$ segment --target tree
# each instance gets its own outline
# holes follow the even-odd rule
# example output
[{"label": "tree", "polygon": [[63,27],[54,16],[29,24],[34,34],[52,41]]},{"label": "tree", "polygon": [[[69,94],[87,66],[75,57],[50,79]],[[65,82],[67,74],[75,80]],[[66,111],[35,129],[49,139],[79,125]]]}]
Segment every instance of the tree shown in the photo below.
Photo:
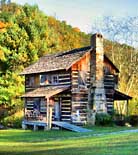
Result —
[{"label": "tree", "polygon": [[67,50],[83,46],[87,44],[87,40],[89,40],[89,36],[84,33],[78,31],[78,30],[74,29],[69,25],[67,25],[65,21],[61,22],[52,17],[47,17],[44,13],[40,11],[37,5],[31,6],[27,4],[23,6],[12,3],[9,4],[3,3],[1,8],[0,17],[0,76],[0,106],[4,105],[12,109],[17,109],[23,105],[20,97],[24,92],[24,78],[19,76],[19,74],[24,68],[37,61],[38,58],[47,54],[64,50]]},{"label": "tree", "polygon": [[[100,21],[91,27],[93,27],[93,31],[98,31],[104,35],[106,37],[112,41],[105,39],[105,51],[106,53],[112,60],[116,65],[120,71],[119,77],[120,81],[119,89],[127,94],[131,95],[135,98],[138,98],[138,48],[137,50],[138,42],[138,17],[128,17],[119,19],[111,17],[106,17],[101,21]],[[135,99],[134,98],[134,101],[135,103]]]},{"label": "tree", "polygon": [[[0,79],[0,104],[5,104],[7,106],[11,106],[9,107],[20,105],[20,101],[21,102],[19,97],[20,97],[24,88],[23,87],[23,79],[15,73],[8,72],[4,74],[1,74]],[[15,85],[16,82],[16,87]]]}]

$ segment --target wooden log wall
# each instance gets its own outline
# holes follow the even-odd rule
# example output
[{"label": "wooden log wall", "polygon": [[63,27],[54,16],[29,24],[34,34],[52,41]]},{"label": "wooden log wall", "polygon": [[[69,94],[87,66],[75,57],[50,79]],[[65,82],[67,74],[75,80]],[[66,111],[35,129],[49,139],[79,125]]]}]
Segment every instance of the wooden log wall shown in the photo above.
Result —
[{"label": "wooden log wall", "polygon": [[115,83],[115,79],[114,75],[110,74],[106,75],[104,75],[104,85],[106,96],[107,111],[109,114],[112,114],[114,106],[114,91]]},{"label": "wooden log wall", "polygon": [[59,74],[59,85],[70,85],[71,83],[71,75],[69,70],[68,72],[64,72]]},{"label": "wooden log wall", "polygon": [[[71,92],[69,91],[65,91],[61,93],[56,95],[54,98],[55,103],[56,102],[60,102],[60,111],[61,109],[60,113],[61,117],[60,120],[63,121],[67,122],[71,122]],[[55,120],[54,117],[55,113],[54,115],[54,108],[53,111],[53,120]]]},{"label": "wooden log wall", "polygon": [[[72,69],[71,75],[72,83],[71,87],[72,95],[72,123],[74,123],[83,124],[87,122],[88,108],[88,95],[90,84],[90,54],[88,51],[82,58],[82,59],[77,62],[77,63],[72,66],[71,71]],[[85,74],[82,76],[85,77],[85,84],[83,85],[80,84],[79,81],[80,72]]]},{"label": "wooden log wall", "polygon": [[34,100],[30,98],[29,98],[25,100],[25,107],[27,111],[32,111],[34,107]]},{"label": "wooden log wall", "polygon": [[[48,84],[46,84],[42,86],[55,85],[71,85],[71,75],[70,70],[68,71],[58,71],[60,72],[54,71],[56,72],[42,73],[45,74],[52,77],[52,76],[57,75],[58,77],[58,79],[59,83],[57,84],[52,84],[54,83]],[[29,91],[31,91],[39,87],[40,87],[40,74],[34,74],[30,75],[26,75],[25,80],[25,88],[26,92]],[[32,82],[28,81],[31,80],[32,80]]]},{"label": "wooden log wall", "polygon": [[39,74],[34,74],[30,75],[26,75],[25,78],[25,85],[26,91],[33,90],[35,88],[39,87],[40,83]]},{"label": "wooden log wall", "polygon": [[78,78],[78,74],[79,76],[78,72],[80,71],[76,70],[73,70],[72,73],[72,122],[75,123],[82,124],[86,123],[87,119],[87,113],[88,97],[88,91],[87,87],[89,87],[90,80],[89,77],[89,72],[87,75],[86,80],[87,78],[86,86],[85,88],[81,87],[79,87]]},{"label": "wooden log wall", "polygon": [[67,97],[62,97],[61,100],[61,104],[62,102],[61,107],[61,119],[62,121],[71,122],[71,96],[69,97],[65,96]]},{"label": "wooden log wall", "polygon": [[47,102],[48,101],[44,98],[41,98],[40,105],[40,114],[44,114],[42,115],[46,116],[46,110],[47,106],[46,108]]},{"label": "wooden log wall", "polygon": [[[46,119],[46,103],[47,105],[46,100],[45,98],[26,98],[25,101],[25,105],[24,109],[25,107],[24,113],[24,117],[28,119],[39,120],[37,119],[41,119],[43,119],[41,120]],[[36,99],[40,100],[39,101],[38,104],[41,104],[37,106],[39,106],[39,109],[38,114],[39,118],[37,116],[35,113],[34,108],[34,104]],[[39,117],[41,116],[41,118]]]}]

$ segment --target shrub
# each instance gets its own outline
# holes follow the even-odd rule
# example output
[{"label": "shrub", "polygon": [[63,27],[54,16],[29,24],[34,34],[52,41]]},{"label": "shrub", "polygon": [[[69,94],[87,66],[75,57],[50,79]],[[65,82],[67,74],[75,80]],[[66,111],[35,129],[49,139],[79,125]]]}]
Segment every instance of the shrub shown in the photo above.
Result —
[{"label": "shrub", "polygon": [[112,125],[113,123],[112,117],[108,114],[106,113],[97,113],[96,116],[96,125],[102,125],[103,126]]},{"label": "shrub", "polygon": [[125,126],[126,121],[125,120],[125,119],[120,120],[122,119],[117,119],[119,120],[115,120],[114,123],[118,126]]},{"label": "shrub", "polygon": [[22,117],[20,117],[8,116],[10,117],[6,117],[3,121],[3,125],[7,127],[17,128],[21,128]]},{"label": "shrub", "polygon": [[133,126],[138,126],[138,115],[132,115],[128,116],[128,122]]},{"label": "shrub", "polygon": [[0,106],[0,123],[8,114],[8,109],[4,108],[6,107]]},{"label": "shrub", "polygon": [[115,113],[114,118],[114,123],[118,126],[125,126],[125,124],[127,121],[128,123],[127,118],[125,115],[121,114]]},{"label": "shrub", "polygon": [[2,124],[7,127],[17,128],[21,128],[21,124],[22,122],[23,116],[21,112],[19,112],[10,116],[5,117],[3,120]]}]

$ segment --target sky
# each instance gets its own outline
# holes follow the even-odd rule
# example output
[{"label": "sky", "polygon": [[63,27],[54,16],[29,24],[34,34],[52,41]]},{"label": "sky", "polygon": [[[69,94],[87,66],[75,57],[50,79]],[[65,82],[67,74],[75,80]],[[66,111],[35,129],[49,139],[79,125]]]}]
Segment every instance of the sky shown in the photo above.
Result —
[{"label": "sky", "polygon": [[113,16],[119,18],[119,17],[130,16],[138,16],[138,0],[29,0],[31,1],[23,0],[12,0],[10,1],[15,2],[19,4],[23,4],[27,3],[33,5],[33,4],[37,4],[38,5],[40,10],[41,10],[46,13],[45,14],[54,16],[58,19],[61,20],[65,20],[66,22],[74,27],[76,27],[80,28],[80,30],[85,32],[87,33],[91,32],[91,26],[95,21],[99,20],[105,16]]}]

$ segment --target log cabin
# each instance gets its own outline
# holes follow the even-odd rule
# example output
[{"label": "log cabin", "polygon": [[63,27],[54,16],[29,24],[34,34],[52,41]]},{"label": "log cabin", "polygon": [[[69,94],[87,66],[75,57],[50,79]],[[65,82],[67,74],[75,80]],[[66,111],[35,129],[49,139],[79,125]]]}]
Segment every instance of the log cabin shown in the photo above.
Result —
[{"label": "log cabin", "polygon": [[24,71],[20,74],[25,76],[25,94],[21,97],[23,97],[25,102],[24,107],[24,116],[23,125],[26,125],[30,123],[37,122],[46,123],[49,129],[51,128],[51,121],[58,121],[67,122],[78,125],[88,123],[95,124],[95,113],[107,113],[112,114],[114,109],[114,100],[128,100],[132,98],[117,90],[118,82],[118,78],[119,70],[112,62],[104,53],[103,40],[103,36],[100,34],[95,34],[91,36],[90,46],[71,50],[54,54],[48,55],[42,57],[35,63],[24,69]]}]

